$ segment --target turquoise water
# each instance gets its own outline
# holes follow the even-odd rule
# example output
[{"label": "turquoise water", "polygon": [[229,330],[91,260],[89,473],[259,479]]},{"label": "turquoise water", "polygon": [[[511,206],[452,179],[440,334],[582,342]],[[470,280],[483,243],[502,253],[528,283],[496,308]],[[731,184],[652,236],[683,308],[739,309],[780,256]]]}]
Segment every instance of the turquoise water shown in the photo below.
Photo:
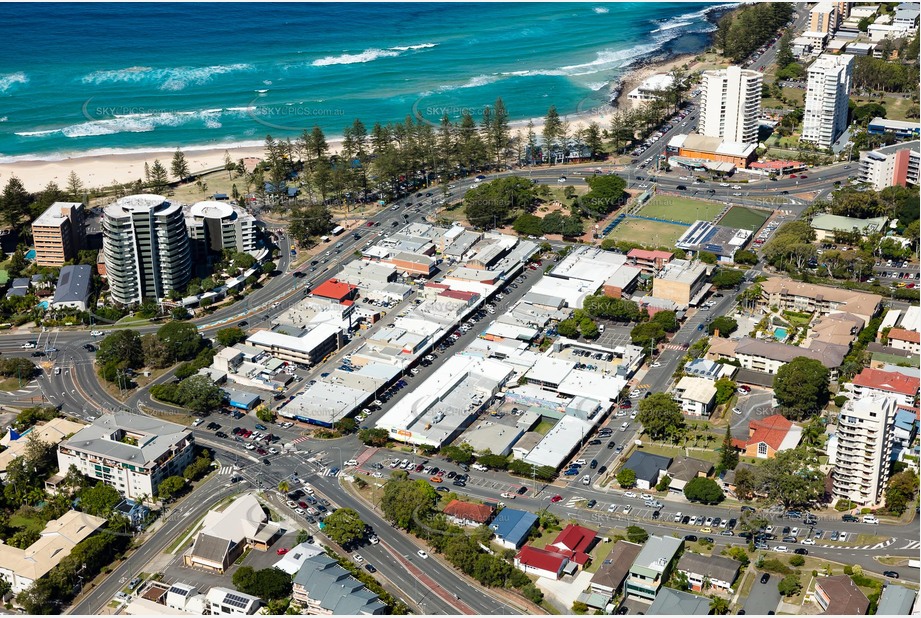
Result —
[{"label": "turquoise water", "polygon": [[787,338],[788,332],[785,328],[777,327],[774,331],[774,335],[777,340],[782,341]]},{"label": "turquoise water", "polygon": [[455,120],[467,109],[478,119],[483,109],[501,95],[513,119],[543,117],[552,103],[565,115],[608,105],[612,84],[634,65],[677,53],[694,53],[706,47],[714,27],[707,19],[712,9],[730,5],[700,2],[604,3],[234,4],[3,4],[4,37],[0,41],[0,163],[23,158],[59,159],[66,154],[102,153],[196,146],[213,147],[261,143],[268,132],[275,137],[295,137],[317,124],[334,137],[359,117],[370,130],[374,122],[401,122],[408,116],[435,123],[445,114]]},{"label": "turquoise water", "polygon": [[37,254],[35,249],[31,249],[25,254],[25,258],[29,260],[33,260],[35,259]]},{"label": "turquoise water", "polygon": [[49,302],[47,301],[43,301],[39,303],[38,303],[37,307],[43,310],[47,310],[49,307]]}]

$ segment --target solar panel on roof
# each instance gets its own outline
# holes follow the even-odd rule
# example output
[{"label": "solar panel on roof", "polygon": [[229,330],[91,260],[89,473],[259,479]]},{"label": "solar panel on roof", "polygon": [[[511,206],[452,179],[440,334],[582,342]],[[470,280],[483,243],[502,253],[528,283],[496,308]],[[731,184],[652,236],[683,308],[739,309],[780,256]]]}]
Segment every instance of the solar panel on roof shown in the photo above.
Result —
[{"label": "solar panel on roof", "polygon": [[174,586],[170,588],[169,592],[183,596],[187,596],[187,595],[189,591],[186,589]]},{"label": "solar panel on roof", "polygon": [[233,607],[244,608],[249,604],[249,600],[241,596],[231,593],[227,593],[224,598],[223,603],[229,605]]}]

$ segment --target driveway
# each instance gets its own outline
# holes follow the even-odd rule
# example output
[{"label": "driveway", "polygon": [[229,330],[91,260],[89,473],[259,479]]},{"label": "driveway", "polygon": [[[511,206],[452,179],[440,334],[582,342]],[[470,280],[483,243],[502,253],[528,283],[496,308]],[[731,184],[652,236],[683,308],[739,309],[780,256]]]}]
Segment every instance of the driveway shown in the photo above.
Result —
[{"label": "driveway", "polygon": [[757,419],[762,419],[775,413],[771,407],[772,393],[765,390],[754,388],[750,394],[746,395],[739,393],[736,406],[741,410],[742,414],[731,414],[731,434],[738,439],[747,439],[749,435],[749,421]]},{"label": "driveway", "polygon": [[777,588],[779,577],[772,574],[770,580],[765,584],[760,584],[761,573],[755,571],[756,580],[743,607],[747,615],[766,615],[770,612],[775,612],[781,599],[781,596]]}]

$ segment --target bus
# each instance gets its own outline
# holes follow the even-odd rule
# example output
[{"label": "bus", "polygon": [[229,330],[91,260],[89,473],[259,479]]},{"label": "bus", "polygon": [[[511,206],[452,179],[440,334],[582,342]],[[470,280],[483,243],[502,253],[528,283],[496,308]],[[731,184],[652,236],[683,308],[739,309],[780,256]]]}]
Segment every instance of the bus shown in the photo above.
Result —
[{"label": "bus", "polygon": [[336,226],[331,230],[331,234],[335,236],[335,235],[339,235],[343,233],[345,231],[344,227],[340,226]]}]

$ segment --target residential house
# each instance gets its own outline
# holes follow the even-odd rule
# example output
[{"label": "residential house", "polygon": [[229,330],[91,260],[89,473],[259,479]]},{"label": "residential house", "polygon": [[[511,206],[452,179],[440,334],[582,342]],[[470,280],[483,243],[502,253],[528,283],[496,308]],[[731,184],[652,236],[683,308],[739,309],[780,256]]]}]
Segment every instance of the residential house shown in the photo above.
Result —
[{"label": "residential house", "polygon": [[780,414],[776,414],[760,419],[754,419],[749,422],[749,438],[741,440],[733,438],[733,445],[744,452],[744,456],[765,459],[774,458],[778,452],[795,448],[800,442],[802,435],[802,427],[793,423]]},{"label": "residential house", "polygon": [[568,524],[557,536],[553,542],[547,545],[546,550],[555,551],[566,557],[572,562],[584,568],[590,560],[589,552],[596,542],[597,536],[596,531],[574,524]]},{"label": "residential house", "polygon": [[845,311],[853,314],[868,322],[878,311],[883,298],[879,295],[795,281],[784,277],[770,277],[761,284],[762,296],[760,302],[763,307],[776,307],[782,310],[788,310],[815,313],[821,316],[837,311]]},{"label": "residential house", "polygon": [[717,389],[712,381],[702,378],[685,376],[680,379],[675,389],[675,396],[681,406],[683,412],[688,415],[702,417],[709,417],[714,407]]},{"label": "residential house", "polygon": [[822,609],[824,615],[865,615],[869,607],[869,600],[848,575],[844,575],[817,578],[814,599]]},{"label": "residential house", "polygon": [[124,499],[114,507],[113,511],[119,513],[129,521],[132,528],[138,529],[141,525],[149,512],[149,508],[142,503],[128,499]]},{"label": "residential house", "polygon": [[605,596],[609,599],[618,594],[628,574],[630,567],[634,562],[642,549],[642,545],[631,543],[620,539],[615,544],[607,558],[601,564],[593,576],[590,583],[592,592]]},{"label": "residential house", "polygon": [[888,345],[893,348],[906,351],[916,355],[921,354],[921,333],[914,331],[910,331],[899,328],[894,328],[889,331],[888,338]]},{"label": "residential house", "polygon": [[739,367],[723,363],[719,363],[703,358],[699,358],[687,363],[684,368],[684,373],[692,377],[707,379],[711,381],[715,381],[724,377],[732,379]]},{"label": "residential house", "polygon": [[293,578],[292,599],[304,608],[303,613],[311,615],[378,615],[387,613],[387,606],[379,600],[378,596],[369,590],[334,559],[324,554],[320,554],[307,559]]},{"label": "residential house", "polygon": [[443,512],[451,523],[462,526],[470,527],[474,527],[488,523],[493,514],[493,508],[483,504],[477,504],[454,499],[449,504],[444,507]]},{"label": "residential house", "polygon": [[517,509],[503,508],[495,516],[489,526],[495,535],[495,542],[503,547],[516,550],[524,544],[532,530],[538,521],[537,515],[527,511]]},{"label": "residential house", "polygon": [[667,475],[671,480],[669,490],[676,493],[682,493],[686,484],[694,478],[701,477],[707,478],[713,471],[713,464],[704,460],[683,456],[676,456],[667,471]]},{"label": "residential house", "polygon": [[876,394],[882,394],[894,397],[899,404],[911,406],[918,397],[921,386],[921,379],[898,372],[892,372],[879,369],[865,368],[853,378],[852,382],[843,386],[855,397],[859,398]]},{"label": "residential house", "polygon": [[234,616],[253,615],[263,605],[260,598],[230,589],[221,587],[212,587],[207,593],[206,597],[211,616]]},{"label": "residential house", "polygon": [[764,341],[749,337],[745,337],[735,342],[734,358],[738,360],[743,368],[772,375],[776,374],[782,366],[798,357],[804,357],[820,361],[829,370],[834,378],[845,357],[849,351],[849,346],[845,346],[813,341],[808,348],[785,344],[777,342]]},{"label": "residential house", "polygon": [[916,592],[904,586],[893,583],[887,583],[883,587],[879,600],[876,615],[911,615],[916,598]]},{"label": "residential house", "polygon": [[880,217],[864,219],[828,214],[823,214],[812,218],[811,227],[816,231],[816,241],[834,240],[837,232],[858,232],[865,238],[868,234],[885,232],[885,227],[888,220],[886,217]]},{"label": "residential house", "polygon": [[680,538],[652,535],[648,539],[630,568],[626,582],[625,593],[628,597],[637,597],[641,599],[651,600],[655,598],[663,584],[668,578],[676,556],[683,547],[684,541]]},{"label": "residential house", "polygon": [[525,545],[519,551],[514,560],[514,565],[525,573],[554,580],[558,579],[569,562],[568,558],[556,552]]},{"label": "residential house", "polygon": [[53,298],[49,306],[54,309],[73,308],[83,311],[87,311],[87,305],[92,289],[92,265],[66,265],[61,267]]},{"label": "residential house", "polygon": [[636,475],[636,486],[640,489],[648,490],[656,486],[661,474],[666,471],[671,464],[672,459],[668,457],[647,453],[640,450],[635,450],[622,467],[633,470]]},{"label": "residential house", "polygon": [[738,576],[741,567],[741,563],[730,558],[718,555],[706,556],[691,552],[684,552],[677,564],[677,570],[687,576],[691,589],[698,592],[705,591],[709,588],[716,588],[730,593],[734,592],[732,586]]},{"label": "residential house", "polygon": [[661,588],[650,606],[646,611],[646,615],[681,616],[699,615],[703,616],[710,614],[710,602],[709,598],[670,588]]}]

